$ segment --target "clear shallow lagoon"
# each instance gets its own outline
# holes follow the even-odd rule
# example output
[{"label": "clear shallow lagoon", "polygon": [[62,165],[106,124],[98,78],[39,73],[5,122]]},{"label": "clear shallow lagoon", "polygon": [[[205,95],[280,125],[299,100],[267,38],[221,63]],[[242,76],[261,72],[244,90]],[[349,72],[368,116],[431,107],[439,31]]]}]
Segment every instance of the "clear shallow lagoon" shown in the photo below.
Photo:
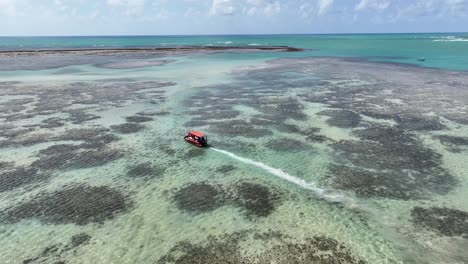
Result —
[{"label": "clear shallow lagoon", "polygon": [[[111,46],[198,45],[287,45],[319,50],[300,52],[193,52],[185,53],[136,51],[111,54],[62,53],[16,55],[2,54],[0,78],[1,137],[0,180],[0,233],[1,263],[157,263],[391,263],[467,263],[468,199],[468,77],[466,73],[467,43],[461,34],[428,34],[424,35],[169,37],[41,38],[0,38],[0,47],[24,46],[28,48],[91,48],[95,45]],[[212,149],[197,149],[181,140],[187,131],[194,128],[207,131]],[[426,56],[427,62],[417,62],[420,56]],[[402,62],[437,68],[424,68]]]}]

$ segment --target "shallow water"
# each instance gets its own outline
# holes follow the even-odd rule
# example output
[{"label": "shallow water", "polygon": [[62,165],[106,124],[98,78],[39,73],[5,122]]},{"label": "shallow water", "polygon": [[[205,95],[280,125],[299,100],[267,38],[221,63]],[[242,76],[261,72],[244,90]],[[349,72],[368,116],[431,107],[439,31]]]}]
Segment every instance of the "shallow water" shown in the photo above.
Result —
[{"label": "shallow water", "polygon": [[[252,54],[219,53],[160,56],[166,63],[136,59],[111,58],[118,68],[100,67],[109,61],[102,58],[90,64],[69,65],[50,69],[1,71],[0,96],[1,111],[0,206],[0,263],[52,263],[58,261],[69,263],[268,263],[315,263],[467,263],[468,227],[468,166],[465,161],[468,151],[468,77],[466,73],[339,58],[309,57],[307,53],[296,53],[290,59],[286,53]],[[190,128],[208,132],[211,148],[199,149],[185,143],[182,138]]]}]

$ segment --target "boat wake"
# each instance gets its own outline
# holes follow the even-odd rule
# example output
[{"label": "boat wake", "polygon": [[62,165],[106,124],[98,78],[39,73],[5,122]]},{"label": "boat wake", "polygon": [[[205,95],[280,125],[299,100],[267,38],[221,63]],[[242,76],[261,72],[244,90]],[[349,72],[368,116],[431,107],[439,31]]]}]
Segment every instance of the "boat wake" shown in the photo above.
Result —
[{"label": "boat wake", "polygon": [[264,170],[271,174],[276,176],[301,187],[313,191],[317,195],[322,198],[330,201],[343,203],[351,207],[357,207],[356,202],[350,197],[344,195],[331,192],[319,187],[313,182],[307,182],[304,180],[295,176],[289,174],[285,172],[280,169],[275,168],[260,162],[238,156],[233,153],[223,150],[218,149],[211,147],[210,149],[223,154],[241,162],[247,164],[252,165],[259,168]]}]

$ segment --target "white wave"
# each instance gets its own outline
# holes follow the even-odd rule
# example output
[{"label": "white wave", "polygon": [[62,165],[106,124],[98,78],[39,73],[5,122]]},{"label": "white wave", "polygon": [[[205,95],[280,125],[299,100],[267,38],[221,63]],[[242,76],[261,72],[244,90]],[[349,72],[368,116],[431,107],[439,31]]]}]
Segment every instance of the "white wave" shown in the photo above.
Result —
[{"label": "white wave", "polygon": [[228,41],[222,42],[223,41],[219,41],[215,43],[219,44],[223,44],[227,45],[232,44],[232,41]]},{"label": "white wave", "polygon": [[464,38],[453,36],[447,36],[445,37],[440,37],[436,39],[432,40],[435,42],[468,42],[468,38]]},{"label": "white wave", "polygon": [[352,207],[356,207],[356,203],[349,197],[345,196],[341,194],[335,194],[317,186],[312,182],[307,182],[304,180],[297,177],[291,175],[281,170],[267,165],[263,163],[252,160],[238,156],[230,152],[214,148],[209,148],[215,151],[226,155],[243,163],[255,166],[264,170],[291,183],[295,184],[305,189],[310,190],[314,192],[319,196],[323,198],[331,201],[345,203]]},{"label": "white wave", "polygon": [[464,39],[460,38],[458,39],[440,39],[432,40],[435,42],[468,42],[468,39]]},{"label": "white wave", "polygon": [[261,44],[255,43],[252,43],[248,44],[248,46],[261,46]]}]

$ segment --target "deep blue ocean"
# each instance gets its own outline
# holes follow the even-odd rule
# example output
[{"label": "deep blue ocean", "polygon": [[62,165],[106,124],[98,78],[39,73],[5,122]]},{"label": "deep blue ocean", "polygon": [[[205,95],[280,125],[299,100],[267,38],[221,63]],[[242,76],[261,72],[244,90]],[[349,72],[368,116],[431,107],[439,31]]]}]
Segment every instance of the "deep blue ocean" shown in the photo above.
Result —
[{"label": "deep blue ocean", "polygon": [[[67,37],[0,37],[0,51],[15,50],[56,49],[146,47],[167,47],[192,45],[197,46],[231,46],[248,45],[252,46],[279,45],[287,45],[311,50],[307,52],[295,54],[293,56],[323,56],[350,57],[392,62],[416,64],[427,67],[461,70],[468,70],[468,33],[426,33],[422,34],[366,34],[304,35],[237,35],[215,36],[89,36]],[[426,58],[424,62],[417,61],[422,57]],[[266,56],[260,54],[256,56]]]}]

